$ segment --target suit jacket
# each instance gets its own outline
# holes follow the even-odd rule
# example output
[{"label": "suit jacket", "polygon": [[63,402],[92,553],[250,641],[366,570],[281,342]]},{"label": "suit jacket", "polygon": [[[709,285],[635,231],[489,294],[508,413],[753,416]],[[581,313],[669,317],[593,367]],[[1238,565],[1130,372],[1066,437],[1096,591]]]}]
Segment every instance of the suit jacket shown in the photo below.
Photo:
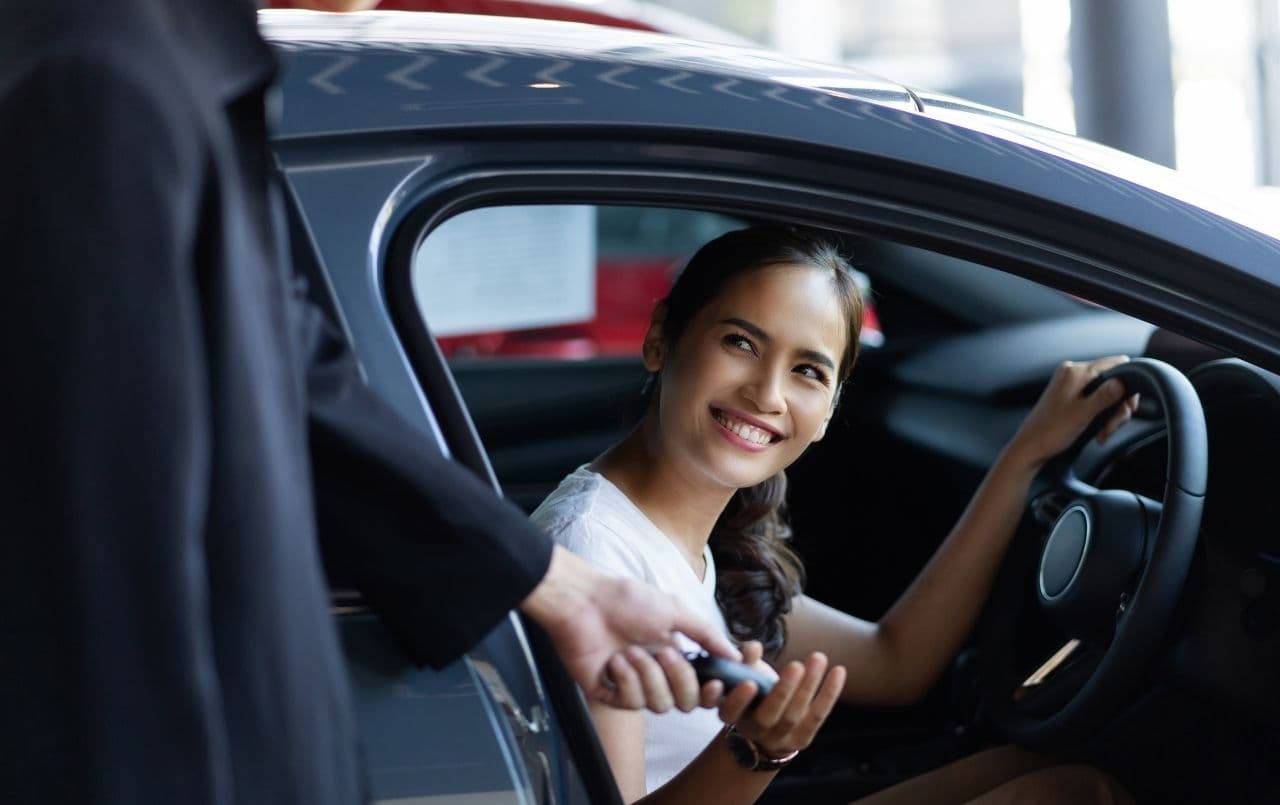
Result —
[{"label": "suit jacket", "polygon": [[[275,70],[247,0],[4,0],[0,30],[0,333],[6,373],[0,467],[5,554],[0,569],[6,611],[0,621],[0,695],[4,695],[0,798],[6,802],[351,803],[362,797],[352,711],[317,548],[316,503],[320,504],[324,542],[419,659],[442,664],[466,649],[525,595],[545,572],[551,548],[519,515],[399,421],[360,384],[341,345],[321,338],[325,328],[291,301],[284,245],[274,220],[264,97]],[[303,366],[317,360],[309,383]]]}]

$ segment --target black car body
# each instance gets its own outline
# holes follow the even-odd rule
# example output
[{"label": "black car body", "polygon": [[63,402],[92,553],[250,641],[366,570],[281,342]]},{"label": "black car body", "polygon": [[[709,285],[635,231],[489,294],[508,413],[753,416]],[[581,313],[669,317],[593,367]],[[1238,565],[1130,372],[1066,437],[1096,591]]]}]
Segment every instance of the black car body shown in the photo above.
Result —
[{"label": "black car body", "polygon": [[[1175,610],[1123,703],[1072,747],[1115,771],[1142,798],[1268,799],[1279,782],[1263,748],[1280,721],[1277,591],[1280,587],[1274,458],[1280,434],[1280,240],[1244,215],[1187,187],[1170,171],[1009,115],[828,65],[800,62],[770,53],[572,24],[392,13],[345,15],[263,12],[261,26],[283,60],[282,107],[274,146],[292,197],[297,257],[353,343],[370,383],[436,445],[530,508],[566,473],[622,435],[618,413],[641,375],[636,360],[444,360],[434,341],[415,258],[444,223],[477,210],[572,204],[604,217],[616,210],[654,209],[821,226],[845,235],[857,267],[869,274],[886,341],[864,352],[833,429],[792,471],[794,526],[814,594],[863,617],[878,617],[928,557],[1059,361],[1117,353],[1158,358],[1189,372],[1209,425],[1208,492],[1196,555]],[[379,800],[483,793],[485,802],[600,802],[616,796],[575,692],[543,648],[512,618],[463,661],[440,673],[412,668],[357,598],[339,593],[339,619],[352,664],[374,793]],[[941,686],[916,708],[836,717],[807,761],[777,783],[779,801],[843,801],[1002,737],[990,721],[980,639]],[[1122,486],[1161,499],[1166,425],[1150,403],[1119,440],[1082,452],[1075,470],[1093,483]],[[1030,513],[1023,542],[1039,544],[1048,529]]]}]

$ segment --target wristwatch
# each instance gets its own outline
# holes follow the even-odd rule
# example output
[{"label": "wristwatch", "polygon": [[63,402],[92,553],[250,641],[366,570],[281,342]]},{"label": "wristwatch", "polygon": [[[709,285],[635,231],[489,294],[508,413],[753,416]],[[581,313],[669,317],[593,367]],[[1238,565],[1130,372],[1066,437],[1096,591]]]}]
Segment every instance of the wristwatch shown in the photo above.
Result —
[{"label": "wristwatch", "polygon": [[795,750],[781,757],[771,757],[763,752],[753,741],[737,732],[734,726],[730,725],[724,733],[731,753],[736,762],[746,770],[769,772],[776,771],[784,767],[797,757],[800,750]]}]

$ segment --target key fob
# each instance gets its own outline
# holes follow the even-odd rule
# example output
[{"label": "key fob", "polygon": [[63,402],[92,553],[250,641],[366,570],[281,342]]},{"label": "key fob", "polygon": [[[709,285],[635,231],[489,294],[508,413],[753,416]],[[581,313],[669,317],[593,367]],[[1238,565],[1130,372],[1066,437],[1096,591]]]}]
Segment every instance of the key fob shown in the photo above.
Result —
[{"label": "key fob", "polygon": [[699,684],[714,680],[721,680],[727,693],[741,683],[749,681],[756,683],[758,692],[752,704],[757,703],[772,690],[774,680],[754,667],[703,652],[692,652],[684,654],[696,672]]}]

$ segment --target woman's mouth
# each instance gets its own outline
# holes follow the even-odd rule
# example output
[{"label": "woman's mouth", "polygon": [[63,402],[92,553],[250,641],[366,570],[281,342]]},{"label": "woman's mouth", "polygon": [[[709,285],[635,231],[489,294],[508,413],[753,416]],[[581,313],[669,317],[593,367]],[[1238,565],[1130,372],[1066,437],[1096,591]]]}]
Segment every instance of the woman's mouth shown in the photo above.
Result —
[{"label": "woman's mouth", "polygon": [[712,414],[716,421],[726,430],[749,444],[762,448],[781,438],[779,434],[752,424],[731,415],[720,409],[712,408]]}]

